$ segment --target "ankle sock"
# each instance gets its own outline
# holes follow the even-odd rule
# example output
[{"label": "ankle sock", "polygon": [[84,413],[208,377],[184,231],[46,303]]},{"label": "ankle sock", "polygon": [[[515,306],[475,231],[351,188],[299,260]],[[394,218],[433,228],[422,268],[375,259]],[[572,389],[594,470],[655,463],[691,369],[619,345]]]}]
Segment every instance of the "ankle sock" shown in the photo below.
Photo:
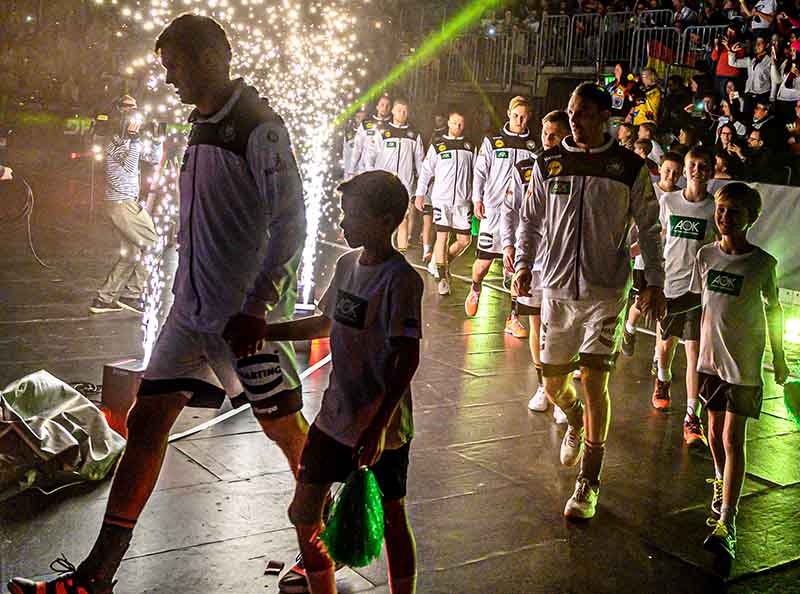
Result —
[{"label": "ankle sock", "polygon": [[625,323],[625,329],[628,334],[634,334],[635,330],[635,326],[634,326],[627,321]]},{"label": "ankle sock", "polygon": [[657,378],[658,376],[659,381],[666,382],[671,382],[672,377],[672,373],[671,369],[665,369],[658,365]]},{"label": "ankle sock", "polygon": [[687,398],[687,417],[693,416],[699,418],[701,410],[700,403],[698,398]]},{"label": "ankle sock", "polygon": [[423,247],[423,254],[425,255],[430,254],[432,250],[432,246],[428,244],[424,244]]}]

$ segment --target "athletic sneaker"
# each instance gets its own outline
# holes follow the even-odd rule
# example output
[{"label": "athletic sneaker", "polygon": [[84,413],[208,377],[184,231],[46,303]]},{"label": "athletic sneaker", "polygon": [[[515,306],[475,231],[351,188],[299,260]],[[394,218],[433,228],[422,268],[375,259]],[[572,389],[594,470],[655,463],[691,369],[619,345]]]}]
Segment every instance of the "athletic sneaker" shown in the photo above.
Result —
[{"label": "athletic sneaker", "polygon": [[666,382],[656,379],[652,396],[651,401],[652,406],[657,410],[662,411],[669,409],[670,403],[670,390],[671,382]]},{"label": "athletic sneaker", "polygon": [[713,491],[711,506],[711,512],[717,516],[720,516],[723,496],[723,479],[709,478],[705,481],[712,485]]},{"label": "athletic sneaker", "polygon": [[563,465],[570,467],[575,466],[581,458],[583,452],[584,442],[583,437],[584,433],[583,429],[578,430],[569,425],[562,440],[560,451],[560,460]]},{"label": "athletic sneaker", "polygon": [[438,285],[438,294],[441,296],[445,296],[450,295],[450,288],[449,275],[444,276],[446,277],[440,279]]},{"label": "athletic sneaker", "polygon": [[530,399],[528,403],[528,409],[535,412],[543,412],[547,410],[548,406],[548,402],[543,386],[539,386],[536,392]]},{"label": "athletic sneaker", "polygon": [[505,333],[519,339],[524,339],[528,337],[528,332],[524,325],[520,321],[518,316],[513,314],[506,320],[505,329]]},{"label": "athletic sneaker", "polygon": [[687,415],[684,421],[683,428],[684,441],[689,447],[701,445],[708,447],[708,443],[706,438],[700,418],[695,415]]},{"label": "athletic sneaker", "polygon": [[96,297],[91,304],[89,308],[89,312],[92,313],[97,314],[122,311],[122,307],[116,303],[108,301],[105,301],[98,297]]},{"label": "athletic sneaker", "polygon": [[595,515],[599,491],[599,486],[592,486],[587,478],[579,478],[576,482],[575,491],[565,505],[564,514],[567,518],[590,519]]},{"label": "athletic sneaker", "polygon": [[22,578],[13,578],[8,584],[8,589],[11,594],[113,594],[113,589],[115,582],[99,582],[77,575],[75,566],[63,556],[50,563],[51,570],[60,574],[52,579],[45,581],[33,581]]},{"label": "athletic sneaker", "polygon": [[428,273],[432,276],[437,279],[439,278],[438,269],[435,262],[431,259],[426,268],[427,268]]},{"label": "athletic sneaker", "polygon": [[140,298],[119,297],[116,302],[118,306],[127,310],[141,315],[145,312]]},{"label": "athletic sneaker", "polygon": [[480,291],[476,291],[474,288],[470,288],[469,294],[467,296],[464,303],[465,312],[468,317],[472,317],[477,314],[480,295]]},{"label": "athletic sneaker", "polygon": [[278,584],[279,592],[287,594],[307,594],[310,592],[307,581],[302,555],[298,553],[295,564],[280,578]]},{"label": "athletic sneaker", "polygon": [[719,520],[710,519],[706,522],[709,526],[713,526],[712,532],[708,535],[703,544],[704,548],[719,555],[723,554],[727,556],[731,559],[735,559],[736,541],[736,533],[735,528]]},{"label": "athletic sneaker", "polygon": [[422,261],[427,264],[431,262],[432,258],[432,251],[428,251],[423,253],[422,257]]},{"label": "athletic sneaker", "polygon": [[634,355],[635,350],[636,336],[635,332],[630,333],[624,328],[621,346],[621,350],[624,356],[631,357]]},{"label": "athletic sneaker", "polygon": [[553,412],[553,417],[556,424],[568,424],[568,419],[566,415],[563,411],[559,406],[555,405]]}]

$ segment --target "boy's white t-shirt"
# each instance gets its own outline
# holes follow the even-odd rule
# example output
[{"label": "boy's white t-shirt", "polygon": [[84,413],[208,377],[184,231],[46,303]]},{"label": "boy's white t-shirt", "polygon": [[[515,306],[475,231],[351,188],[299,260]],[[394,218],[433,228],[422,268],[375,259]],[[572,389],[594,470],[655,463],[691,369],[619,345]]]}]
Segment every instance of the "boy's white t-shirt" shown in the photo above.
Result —
[{"label": "boy's white t-shirt", "polygon": [[665,193],[659,202],[660,206],[660,222],[666,233],[664,243],[665,277],[664,293],[666,298],[676,298],[689,291],[697,252],[704,245],[712,241],[717,233],[714,219],[715,207],[714,201],[710,196],[699,202],[691,202],[685,199],[683,190],[678,191]]},{"label": "boy's white t-shirt", "polygon": [[[332,323],[330,338],[332,369],[328,387],[323,396],[321,409],[315,421],[319,429],[344,445],[354,447],[380,407],[387,389],[385,382],[387,363],[393,353],[392,338],[402,337],[421,339],[421,306],[423,290],[423,280],[399,252],[381,264],[367,266],[359,263],[360,249],[346,253],[337,261],[333,278],[319,303],[319,309]],[[413,438],[413,426],[411,392],[408,388],[386,432],[386,449],[397,449]]]},{"label": "boy's white t-shirt", "polygon": [[[634,270],[644,270],[644,260],[641,255],[637,255],[634,259]],[[661,189],[655,181],[653,184],[654,192],[658,201],[660,202],[662,198],[667,192]]]},{"label": "boy's white t-shirt", "polygon": [[695,270],[692,279],[692,292],[701,294],[703,308],[698,366],[697,371],[717,376],[724,381],[734,385],[762,386],[762,361],[766,342],[766,320],[764,308],[765,299],[772,295],[777,299],[776,276],[777,260],[758,246],[748,254],[736,255],[725,254],[716,241],[701,248],[697,254]]}]

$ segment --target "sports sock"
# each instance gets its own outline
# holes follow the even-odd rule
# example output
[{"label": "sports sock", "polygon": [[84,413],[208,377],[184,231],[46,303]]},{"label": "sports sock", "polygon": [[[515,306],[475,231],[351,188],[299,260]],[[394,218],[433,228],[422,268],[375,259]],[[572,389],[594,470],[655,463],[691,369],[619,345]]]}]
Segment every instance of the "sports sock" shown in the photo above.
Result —
[{"label": "sports sock", "polygon": [[117,518],[106,514],[95,544],[87,557],[79,566],[76,572],[87,577],[101,581],[111,581],[116,573],[132,539],[132,534],[135,523]]},{"label": "sports sock", "polygon": [[672,377],[672,373],[671,369],[663,369],[659,363],[658,368],[657,376],[659,381],[666,382],[671,382]]},{"label": "sports sock", "polygon": [[735,518],[737,511],[736,507],[723,505],[722,504],[720,516],[720,520],[729,526],[735,529]]},{"label": "sports sock", "polygon": [[432,250],[432,246],[429,244],[423,244],[423,254],[425,255],[430,254]]},{"label": "sports sock", "polygon": [[605,443],[593,443],[586,440],[584,452],[581,461],[581,468],[579,476],[589,480],[590,484],[595,485],[599,484],[599,478],[602,468],[605,447]]},{"label": "sports sock", "polygon": [[471,286],[472,291],[474,291],[480,293],[481,291],[481,283],[477,283],[474,281],[472,281]]},{"label": "sports sock", "polygon": [[568,408],[564,408],[559,405],[567,418],[569,426],[579,430],[583,428],[583,406],[581,400],[576,399],[574,404]]},{"label": "sports sock", "polygon": [[634,334],[635,332],[635,326],[633,326],[629,321],[625,321],[625,329],[628,334]]},{"label": "sports sock", "polygon": [[695,397],[696,398],[687,398],[687,417],[694,416],[699,417],[701,410],[699,399]]}]

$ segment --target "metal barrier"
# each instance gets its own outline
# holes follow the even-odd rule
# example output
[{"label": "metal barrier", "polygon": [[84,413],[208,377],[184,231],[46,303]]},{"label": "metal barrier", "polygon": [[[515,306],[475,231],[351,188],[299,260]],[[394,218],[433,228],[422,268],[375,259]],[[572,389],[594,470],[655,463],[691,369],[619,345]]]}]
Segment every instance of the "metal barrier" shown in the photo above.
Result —
[{"label": "metal barrier", "polygon": [[440,88],[441,61],[438,56],[431,59],[428,63],[415,67],[409,75],[405,82],[405,95],[417,102],[437,102]]},{"label": "metal barrier", "polygon": [[639,28],[671,27],[673,24],[675,16],[675,11],[670,9],[658,9],[654,10],[646,10],[639,13],[637,17],[637,24]]},{"label": "metal barrier", "polygon": [[570,27],[570,33],[571,37],[568,43],[569,49],[567,63],[567,67],[578,66],[595,65],[600,58],[601,39],[603,24],[603,17],[598,14],[576,14],[571,18]]},{"label": "metal barrier", "polygon": [[540,26],[536,54],[535,64],[537,71],[543,67],[550,66],[567,68],[568,64],[570,36],[570,17],[566,15],[544,15]]},{"label": "metal barrier", "polygon": [[451,82],[473,82],[479,84],[498,84],[504,87],[509,87],[515,72],[519,70],[517,66],[525,63],[527,57],[521,49],[518,53],[517,48],[527,48],[527,39],[524,33],[512,32],[491,36],[480,34],[471,34],[458,38],[451,43],[447,50],[446,81]]},{"label": "metal barrier", "polygon": [[705,60],[710,62],[710,56],[714,46],[714,41],[716,37],[723,35],[728,25],[718,25],[714,26],[690,26],[685,29],[681,42],[680,50],[677,57],[677,62],[682,65],[693,66],[699,60]]},{"label": "metal barrier", "polygon": [[664,78],[667,66],[675,61],[679,53],[682,37],[680,32],[677,28],[655,27],[651,28],[637,28],[634,33],[629,63],[632,71],[639,71],[646,66],[654,69],[660,78]]},{"label": "metal barrier", "polygon": [[600,65],[612,65],[618,62],[628,63],[630,55],[636,23],[636,19],[632,11],[624,12],[610,12],[605,15],[601,40]]}]

